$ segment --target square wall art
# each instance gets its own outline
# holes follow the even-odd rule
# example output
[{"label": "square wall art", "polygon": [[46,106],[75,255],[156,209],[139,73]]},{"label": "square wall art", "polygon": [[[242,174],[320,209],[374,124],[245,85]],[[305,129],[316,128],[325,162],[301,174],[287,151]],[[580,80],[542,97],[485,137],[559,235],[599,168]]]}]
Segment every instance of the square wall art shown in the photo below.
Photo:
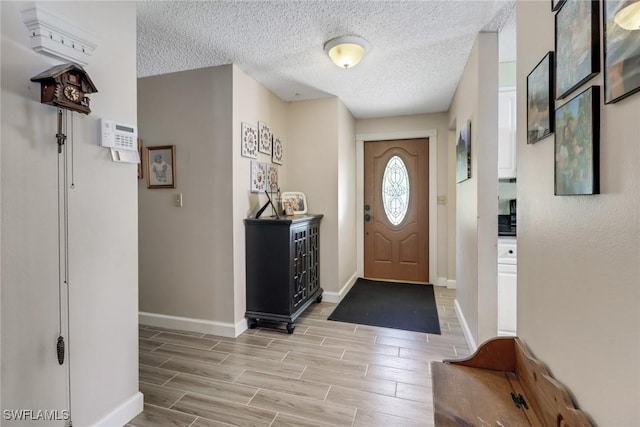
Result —
[{"label": "square wall art", "polygon": [[257,158],[258,150],[258,133],[256,127],[247,123],[243,122],[241,126],[241,132],[242,156],[252,158]]},{"label": "square wall art", "polygon": [[258,122],[259,145],[258,149],[260,153],[269,154],[269,156],[272,152],[272,132],[270,127],[266,124],[262,122]]}]

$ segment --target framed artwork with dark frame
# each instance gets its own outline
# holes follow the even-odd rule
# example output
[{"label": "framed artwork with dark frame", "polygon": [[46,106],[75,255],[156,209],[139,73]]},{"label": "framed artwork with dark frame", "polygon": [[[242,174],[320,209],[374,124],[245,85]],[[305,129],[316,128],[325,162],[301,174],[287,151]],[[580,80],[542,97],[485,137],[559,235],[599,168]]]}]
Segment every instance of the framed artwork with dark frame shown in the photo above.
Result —
[{"label": "framed artwork with dark frame", "polygon": [[164,146],[160,146],[146,147],[147,181],[147,188],[153,189],[162,188],[176,188],[176,150],[175,145],[168,145]]},{"label": "framed artwork with dark frame", "polygon": [[456,142],[456,183],[463,182],[471,177],[471,123],[468,119],[458,131],[458,136]]},{"label": "framed artwork with dark frame", "polygon": [[556,99],[562,99],[566,97],[573,91],[593,77],[600,71],[599,16],[599,1],[567,0],[555,15],[555,31]]},{"label": "framed artwork with dark frame", "polygon": [[545,56],[534,68],[527,77],[527,143],[532,144],[550,135],[554,130],[554,60],[554,52],[548,52]]},{"label": "framed artwork with dark frame", "polygon": [[137,146],[138,154],[140,161],[138,164],[137,172],[138,174],[138,179],[143,179],[143,155],[142,150],[143,146],[143,142],[141,138],[137,138]]},{"label": "framed artwork with dark frame", "polygon": [[599,146],[600,124],[600,86],[592,86],[574,97],[556,110],[555,117],[555,168],[555,195],[584,195],[599,194]]},{"label": "framed artwork with dark frame", "polygon": [[620,8],[628,3],[620,0],[605,0],[603,4],[604,46],[604,100],[606,104],[619,101],[634,93],[640,91],[640,30],[626,30],[614,22],[613,18]]},{"label": "framed artwork with dark frame", "polygon": [[558,11],[565,1],[566,0],[551,0],[551,7],[552,11]]}]

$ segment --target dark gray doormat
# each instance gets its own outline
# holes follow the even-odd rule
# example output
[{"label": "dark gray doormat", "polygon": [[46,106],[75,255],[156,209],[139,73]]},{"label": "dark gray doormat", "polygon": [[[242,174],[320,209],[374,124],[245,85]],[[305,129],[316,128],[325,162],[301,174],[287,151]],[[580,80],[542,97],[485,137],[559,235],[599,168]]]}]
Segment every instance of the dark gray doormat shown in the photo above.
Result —
[{"label": "dark gray doormat", "polygon": [[359,278],[351,289],[329,317],[329,320],[406,330],[435,334],[441,333],[433,285],[414,284],[376,281]]}]

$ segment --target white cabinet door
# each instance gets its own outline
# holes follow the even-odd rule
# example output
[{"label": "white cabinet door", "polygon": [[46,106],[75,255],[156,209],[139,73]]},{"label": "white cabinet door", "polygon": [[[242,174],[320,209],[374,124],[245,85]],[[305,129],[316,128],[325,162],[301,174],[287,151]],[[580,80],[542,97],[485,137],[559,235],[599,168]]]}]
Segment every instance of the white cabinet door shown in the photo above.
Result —
[{"label": "white cabinet door", "polygon": [[498,336],[511,335],[516,335],[517,305],[517,266],[513,264],[498,264],[498,287],[497,291],[498,299]]},{"label": "white cabinet door", "polygon": [[499,110],[498,115],[498,125],[499,129],[498,136],[498,178],[516,178],[516,92],[514,88],[501,88],[499,94],[498,106]]}]

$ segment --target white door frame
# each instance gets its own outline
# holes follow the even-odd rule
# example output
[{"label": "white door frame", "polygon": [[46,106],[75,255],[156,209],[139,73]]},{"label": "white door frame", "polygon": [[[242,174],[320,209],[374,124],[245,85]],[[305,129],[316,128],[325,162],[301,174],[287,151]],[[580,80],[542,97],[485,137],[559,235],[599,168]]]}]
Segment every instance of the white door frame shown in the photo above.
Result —
[{"label": "white door frame", "polygon": [[428,129],[430,130],[387,132],[382,133],[356,134],[356,192],[357,198],[356,202],[357,222],[357,271],[358,277],[364,277],[364,141],[396,140],[407,139],[429,138],[429,283],[437,285],[437,183],[437,129]]}]

